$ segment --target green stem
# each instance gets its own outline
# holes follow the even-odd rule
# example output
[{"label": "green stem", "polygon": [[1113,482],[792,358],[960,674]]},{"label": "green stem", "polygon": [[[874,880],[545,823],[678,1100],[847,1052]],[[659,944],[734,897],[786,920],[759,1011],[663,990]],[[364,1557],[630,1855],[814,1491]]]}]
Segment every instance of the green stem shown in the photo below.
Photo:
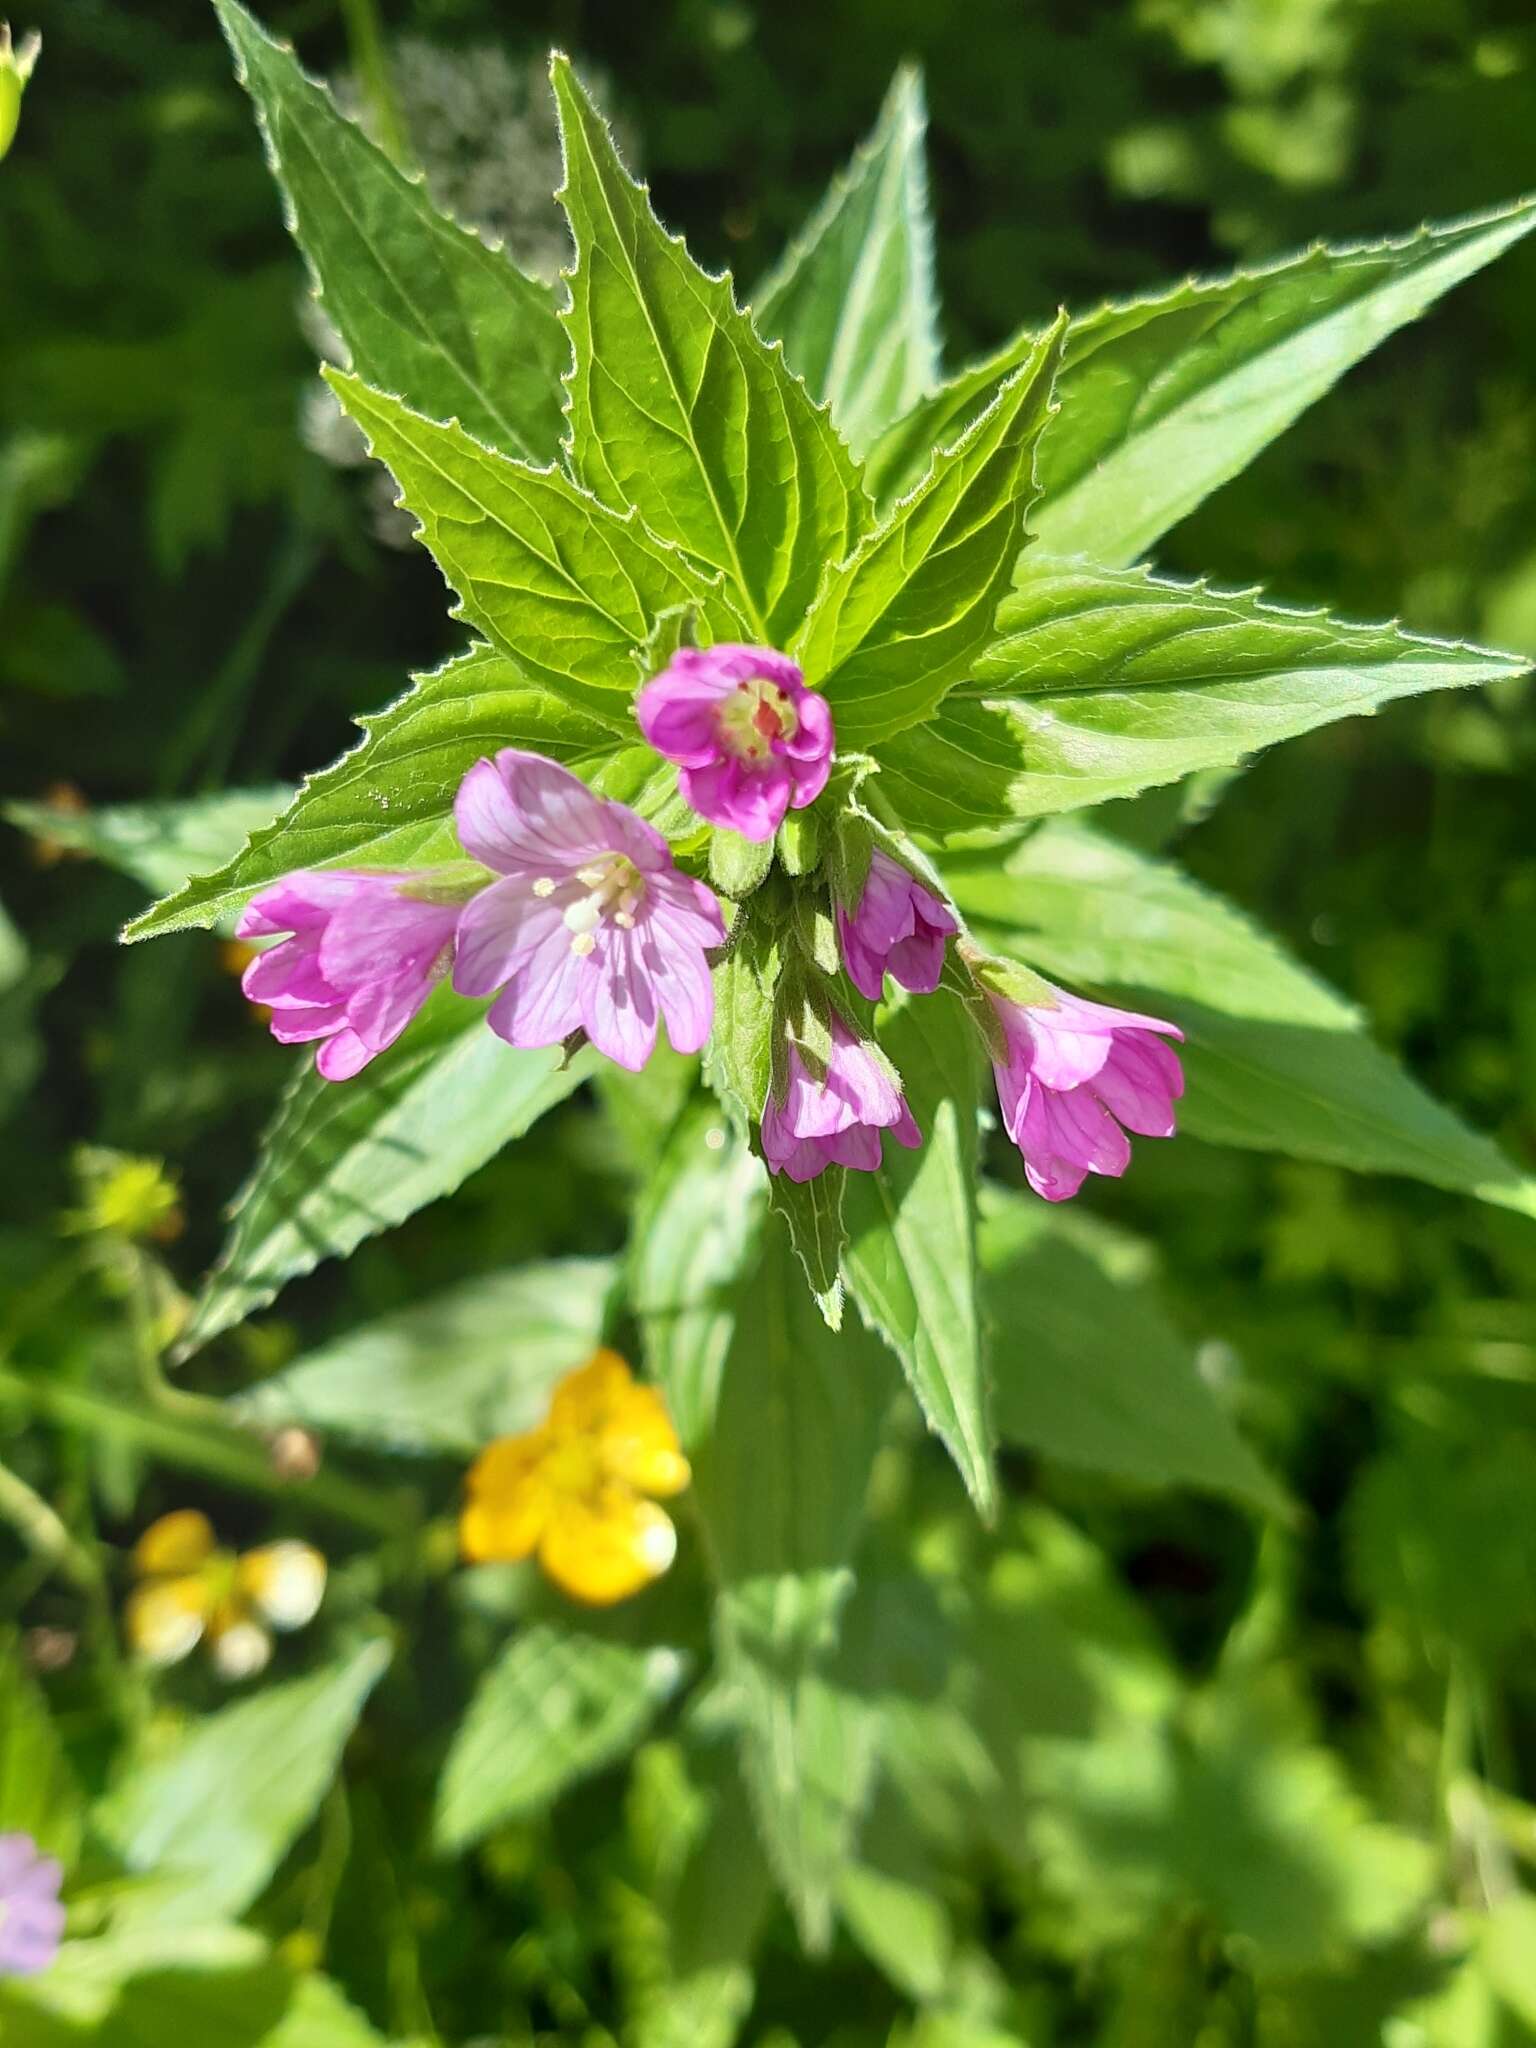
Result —
[{"label": "green stem", "polygon": [[34,1379],[0,1368],[0,1400],[14,1399],[50,1421],[116,1439],[176,1467],[223,1480],[236,1487],[269,1497],[303,1500],[305,1504],[381,1536],[398,1537],[416,1516],[400,1494],[384,1495],[333,1473],[322,1472],[304,1483],[286,1480],[273,1470],[264,1447],[239,1428],[226,1422],[216,1404],[206,1404],[213,1412],[204,1420],[204,1403],[197,1402],[197,1419],[182,1412],[145,1412],[91,1390]]},{"label": "green stem", "polygon": [[371,117],[377,140],[386,155],[402,170],[413,166],[406,122],[393,82],[375,0],[341,0],[353,65]]},{"label": "green stem", "polygon": [[99,1592],[103,1585],[102,1569],[96,1557],[75,1539],[59,1515],[45,1499],[5,1466],[0,1464],[0,1517],[9,1522],[32,1552],[87,1592]]}]

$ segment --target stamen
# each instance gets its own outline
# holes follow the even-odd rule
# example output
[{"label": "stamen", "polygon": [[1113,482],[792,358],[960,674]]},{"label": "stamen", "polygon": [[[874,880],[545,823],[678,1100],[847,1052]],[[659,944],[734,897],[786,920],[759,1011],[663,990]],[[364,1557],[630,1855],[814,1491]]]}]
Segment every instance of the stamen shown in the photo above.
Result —
[{"label": "stamen", "polygon": [[571,938],[569,950],[576,957],[586,957],[594,952],[596,943],[594,934],[589,931],[579,931]]},{"label": "stamen", "polygon": [[591,933],[601,921],[602,907],[595,892],[569,905],[563,913],[563,922],[567,929],[578,934]]},{"label": "stamen", "polygon": [[541,898],[547,898],[555,892],[557,884],[553,878],[547,877],[540,877],[534,881],[532,886],[534,895]]}]

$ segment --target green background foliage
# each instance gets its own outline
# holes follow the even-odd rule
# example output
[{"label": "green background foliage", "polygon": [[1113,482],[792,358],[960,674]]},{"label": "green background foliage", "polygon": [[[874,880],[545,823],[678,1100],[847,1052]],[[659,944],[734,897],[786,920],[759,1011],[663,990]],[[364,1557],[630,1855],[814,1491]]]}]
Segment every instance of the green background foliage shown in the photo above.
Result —
[{"label": "green background foliage", "polygon": [[[439,857],[443,796],[492,732],[582,765],[613,748],[612,690],[571,670],[534,555],[518,555],[520,671],[464,647],[434,569],[319,382],[302,270],[210,9],[61,0],[33,11],[46,46],[0,186],[0,793],[15,803],[0,857],[0,1459],[0,1623],[0,1816],[67,1856],[79,1939],[35,1993],[0,2002],[0,2040],[44,2048],[204,2039],[237,2048],[551,2042],[833,2048],[1515,2048],[1536,2037],[1536,1696],[1532,1690],[1536,1236],[1525,1173],[1536,1163],[1536,864],[1528,823],[1536,712],[1516,669],[1410,636],[1536,651],[1536,250],[1518,248],[1387,342],[1191,516],[1163,529],[1242,459],[1198,401],[1244,371],[1241,307],[1164,412],[1121,439],[1115,364],[1154,360],[1159,324],[1107,313],[1066,351],[1082,442],[1048,458],[1041,546],[1211,582],[1173,597],[1125,570],[1118,661],[1143,710],[1088,797],[1158,789],[951,875],[968,916],[1063,980],[1179,993],[1190,1032],[1186,1134],[1062,1214],[1007,1191],[982,1215],[977,1327],[927,1251],[970,1167],[969,1082],[938,1003],[891,1028],[932,1145],[847,1193],[844,1333],[820,1320],[778,1235],[744,1295],[730,1282],[765,1226],[738,1139],[665,1061],[639,1080],[511,1051],[447,1008],[351,1095],[329,1094],[267,1043],[202,929],[122,952],[116,929],[273,814],[226,792],[285,788],[369,735],[301,799],[307,839],[260,844],[246,882],[364,845],[391,861]],[[1535,184],[1536,30],[1515,0],[980,0],[962,18],[929,0],[673,0],[651,11],[392,0],[381,52],[430,193],[550,278],[562,258],[543,53],[570,47],[668,226],[747,283],[862,453],[892,396],[991,349],[1073,307],[1496,205]],[[698,1460],[675,1573],[633,1607],[587,1617],[519,1569],[452,1570],[449,1522],[472,1449],[537,1417],[545,1390],[602,1333],[646,1359]],[[547,461],[561,431],[542,368],[566,360],[551,296],[510,287],[529,348],[498,351],[509,272],[421,211],[403,299],[364,212],[327,311],[365,384],[412,398],[424,305],[456,309],[457,417],[496,449]],[[233,1703],[192,1666],[152,1687],[117,1647],[123,1552],[152,1515],[191,1502],[236,1543],[303,1533],[333,1564],[323,1620]],[[1066,733],[1047,811],[1101,717],[1061,611],[1063,573],[1042,562],[1004,604],[1004,640],[944,715],[966,741],[1020,805],[1003,693]],[[185,1232],[159,1249],[65,1231],[82,1143],[163,1156],[181,1179]],[[274,0],[266,18],[391,134],[365,5]],[[868,219],[912,286],[828,334],[780,254],[791,240],[835,267]],[[802,603],[846,518],[838,450],[819,446],[813,525],[781,535],[771,493],[746,508]],[[501,586],[533,497],[439,538],[467,613]],[[923,66],[942,316],[918,300],[923,261],[884,225],[919,186],[911,59]],[[144,1390],[144,1329],[223,1254],[171,1394]],[[189,1392],[323,1437],[322,1476],[301,1485]],[[302,227],[338,161],[312,149],[300,92],[270,134]],[[1216,633],[1248,651],[1225,747],[1190,649]],[[931,790],[943,723],[890,737],[885,779]],[[831,615],[829,641],[881,701],[880,623]],[[815,211],[884,102],[882,175]],[[1169,486],[1150,526],[1113,526],[1114,441],[1122,473]],[[1376,336],[1355,267],[1331,328],[1339,368]],[[160,925],[228,924],[230,877],[196,885]],[[1290,334],[1284,271],[1264,298],[1263,402]],[[1377,629],[1294,616],[1253,640],[1250,589]],[[620,752],[608,786],[664,816],[668,792]],[[1406,251],[1391,321],[1407,317],[1441,247]],[[340,379],[370,439],[411,419]],[[1223,786],[1261,720],[1296,739]],[[912,1228],[898,1258],[877,1224],[892,1185]],[[1182,348],[1208,311],[1191,291],[1165,312]],[[991,1523],[899,1391],[904,1372]],[[914,450],[874,441],[874,470],[894,489]],[[269,1126],[276,1132],[228,1230],[222,1213]],[[400,770],[391,810],[370,805],[367,768]],[[982,1324],[1008,1366],[984,1398]],[[720,522],[683,536],[720,570]],[[1298,409],[1270,397],[1251,446]],[[384,209],[399,180],[362,155]],[[1434,694],[1451,666],[1490,686]],[[593,515],[591,549],[631,547]],[[91,809],[50,817],[65,782]]]}]

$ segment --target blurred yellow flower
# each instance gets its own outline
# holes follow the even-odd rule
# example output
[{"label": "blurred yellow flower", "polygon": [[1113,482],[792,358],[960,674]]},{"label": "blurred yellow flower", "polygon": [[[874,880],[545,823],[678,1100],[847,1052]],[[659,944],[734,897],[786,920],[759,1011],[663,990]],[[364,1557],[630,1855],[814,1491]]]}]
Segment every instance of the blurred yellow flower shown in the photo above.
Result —
[{"label": "blurred yellow flower", "polygon": [[149,1239],[166,1244],[179,1236],[185,1225],[178,1184],[158,1159],[136,1156],[101,1147],[83,1146],[76,1148],[74,1163],[83,1199],[80,1209],[66,1213],[65,1227],[83,1234],[100,1234],[133,1242]]},{"label": "blurred yellow flower", "polygon": [[672,1497],[687,1488],[691,1474],[658,1389],[636,1383],[624,1359],[604,1348],[558,1383],[545,1422],[529,1432],[496,1440],[484,1450],[467,1475],[468,1498],[459,1523],[462,1552],[471,1562],[516,1561],[536,1553],[543,1570],[564,1592],[588,1604],[607,1605],[635,1594],[670,1568],[676,1549],[675,1529],[655,1499]]},{"label": "blurred yellow flower", "polygon": [[209,1519],[197,1510],[179,1510],[160,1518],[142,1534],[133,1552],[132,1565],[139,1582],[125,1603],[125,1630],[130,1647],[143,1661],[162,1666],[181,1661],[204,1639],[218,1674],[232,1682],[256,1675],[271,1658],[273,1629],[287,1631],[302,1627],[314,1617],[324,1593],[327,1571],[324,1556],[303,1542],[281,1541],[238,1555],[218,1547]]}]

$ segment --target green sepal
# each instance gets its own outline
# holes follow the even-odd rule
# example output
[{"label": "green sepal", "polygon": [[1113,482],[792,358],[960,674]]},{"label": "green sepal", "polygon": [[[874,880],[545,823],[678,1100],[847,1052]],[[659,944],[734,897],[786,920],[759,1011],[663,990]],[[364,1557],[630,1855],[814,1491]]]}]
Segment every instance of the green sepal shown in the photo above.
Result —
[{"label": "green sepal", "polygon": [[759,889],[771,870],[774,853],[774,840],[757,843],[730,829],[718,828],[710,835],[708,854],[709,878],[714,887],[732,900],[743,899]]}]

